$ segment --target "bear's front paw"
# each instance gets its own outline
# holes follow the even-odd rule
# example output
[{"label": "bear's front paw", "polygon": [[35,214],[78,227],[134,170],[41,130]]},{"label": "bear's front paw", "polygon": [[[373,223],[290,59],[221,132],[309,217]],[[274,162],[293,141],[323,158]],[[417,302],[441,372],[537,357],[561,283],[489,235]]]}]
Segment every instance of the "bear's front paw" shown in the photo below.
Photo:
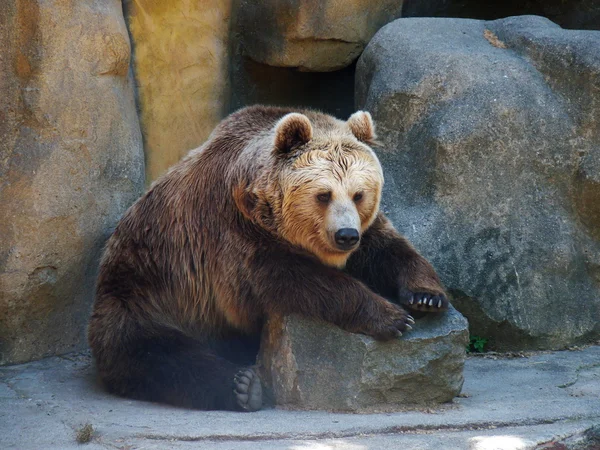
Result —
[{"label": "bear's front paw", "polygon": [[446,295],[442,293],[420,292],[414,292],[407,289],[401,289],[400,296],[401,303],[408,308],[413,310],[427,312],[438,312],[447,310],[449,305]]},{"label": "bear's front paw", "polygon": [[377,318],[373,319],[365,333],[373,337],[378,340],[389,340],[400,336],[404,333],[412,329],[411,325],[415,323],[413,317],[409,315],[407,311],[400,307],[387,301],[382,301],[381,315]]}]

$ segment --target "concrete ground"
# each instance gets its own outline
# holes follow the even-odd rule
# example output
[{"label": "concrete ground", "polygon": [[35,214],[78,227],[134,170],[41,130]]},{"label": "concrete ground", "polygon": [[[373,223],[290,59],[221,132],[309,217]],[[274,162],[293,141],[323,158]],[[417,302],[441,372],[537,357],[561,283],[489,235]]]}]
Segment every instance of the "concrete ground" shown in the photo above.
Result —
[{"label": "concrete ground", "polygon": [[[372,414],[336,414],[321,412],[266,410],[255,413],[202,412],[186,410],[117,398],[107,395],[96,385],[88,354],[79,354],[51,358],[28,364],[0,368],[0,449],[181,449],[196,448],[221,450],[230,449],[348,450],[382,449],[475,449],[481,450],[546,448],[555,450],[600,448],[591,442],[600,437],[600,345],[579,350],[534,354],[524,357],[470,357],[466,362],[464,393],[451,404],[435,410]],[[91,436],[82,433],[81,439],[90,441],[84,445],[77,442],[77,434],[86,423],[92,426]],[[585,430],[589,430],[586,443],[582,444]]]}]

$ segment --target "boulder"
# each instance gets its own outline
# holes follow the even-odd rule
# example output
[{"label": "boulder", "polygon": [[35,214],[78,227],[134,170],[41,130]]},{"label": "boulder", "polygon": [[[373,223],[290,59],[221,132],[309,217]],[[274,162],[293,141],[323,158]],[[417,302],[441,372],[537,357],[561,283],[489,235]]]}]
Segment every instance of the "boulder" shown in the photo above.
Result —
[{"label": "boulder", "polygon": [[85,329],[93,296],[96,270],[102,246],[116,222],[143,190],[144,170],[142,143],[129,68],[130,44],[119,0],[72,2],[19,0],[0,4],[0,66],[0,203],[0,364],[15,363],[83,348],[86,342]]},{"label": "boulder", "polygon": [[327,72],[340,69],[349,65],[358,57],[377,30],[387,23],[400,16],[402,7],[402,0],[384,0],[375,2],[366,0],[324,1],[313,0],[300,2],[292,0],[258,2],[247,0],[241,0],[237,9],[236,30],[240,33],[244,54],[255,61],[278,67],[293,67],[303,71]]},{"label": "boulder", "polygon": [[293,315],[270,319],[264,327],[259,358],[268,403],[287,408],[365,412],[379,410],[397,410],[410,407],[431,405],[450,401],[461,392],[466,347],[468,340],[468,324],[464,317],[453,308],[447,313],[427,316],[417,320],[413,330],[394,341],[380,342],[368,336],[346,332],[333,325]]},{"label": "boulder", "polygon": [[490,22],[464,19],[413,18],[400,19],[379,30],[357,63],[356,86],[356,105],[373,113],[384,148],[379,152],[386,178],[382,207],[394,223],[434,265],[454,297],[454,304],[470,321],[471,333],[488,339],[492,348],[500,350],[562,348],[600,338],[600,122],[597,117],[600,104],[600,32],[565,30],[545,18],[523,15]]},{"label": "boulder", "polygon": [[231,8],[232,1],[212,0],[195,1],[191,0],[124,0],[126,16],[133,43],[133,64],[138,92],[138,98],[146,158],[147,183],[153,181],[192,149],[202,145],[219,121],[229,112],[229,39]]}]

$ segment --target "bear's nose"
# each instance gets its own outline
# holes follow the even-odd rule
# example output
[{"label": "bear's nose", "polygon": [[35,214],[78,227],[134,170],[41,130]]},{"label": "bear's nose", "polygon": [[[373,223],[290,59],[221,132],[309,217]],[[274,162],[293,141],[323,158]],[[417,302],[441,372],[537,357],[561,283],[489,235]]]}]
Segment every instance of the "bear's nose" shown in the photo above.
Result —
[{"label": "bear's nose", "polygon": [[347,250],[355,246],[358,241],[360,237],[359,233],[357,229],[349,228],[343,228],[338,230],[335,234],[335,241],[338,247],[343,250]]}]

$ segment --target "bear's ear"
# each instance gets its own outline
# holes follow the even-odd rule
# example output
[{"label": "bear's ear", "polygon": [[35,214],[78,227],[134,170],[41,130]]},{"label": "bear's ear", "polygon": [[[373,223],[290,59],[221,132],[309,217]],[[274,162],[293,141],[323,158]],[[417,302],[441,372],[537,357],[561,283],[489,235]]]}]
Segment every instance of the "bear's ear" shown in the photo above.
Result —
[{"label": "bear's ear", "polygon": [[376,141],[375,125],[369,112],[363,111],[358,111],[350,116],[347,123],[354,136],[360,141],[369,144],[375,143]]},{"label": "bear's ear", "polygon": [[305,115],[297,113],[290,113],[281,118],[275,127],[274,152],[279,155],[283,155],[288,153],[294,148],[307,143],[312,139],[313,133],[311,122]]}]

